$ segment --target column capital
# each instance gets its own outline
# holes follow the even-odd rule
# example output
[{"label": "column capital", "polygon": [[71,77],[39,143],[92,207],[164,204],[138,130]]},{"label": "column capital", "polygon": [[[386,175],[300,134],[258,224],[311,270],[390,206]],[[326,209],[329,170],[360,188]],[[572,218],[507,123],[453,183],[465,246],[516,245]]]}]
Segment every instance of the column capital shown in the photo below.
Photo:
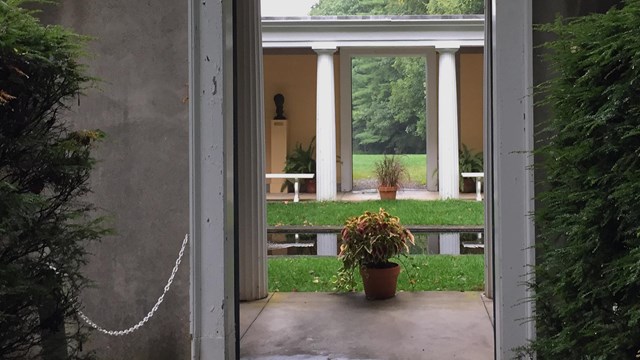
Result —
[{"label": "column capital", "polygon": [[453,53],[457,52],[460,48],[461,47],[459,45],[445,44],[442,45],[437,45],[435,48],[435,50],[439,53]]},{"label": "column capital", "polygon": [[337,46],[333,43],[317,43],[312,45],[312,50],[316,52],[318,54],[332,54],[336,52],[337,50]]}]

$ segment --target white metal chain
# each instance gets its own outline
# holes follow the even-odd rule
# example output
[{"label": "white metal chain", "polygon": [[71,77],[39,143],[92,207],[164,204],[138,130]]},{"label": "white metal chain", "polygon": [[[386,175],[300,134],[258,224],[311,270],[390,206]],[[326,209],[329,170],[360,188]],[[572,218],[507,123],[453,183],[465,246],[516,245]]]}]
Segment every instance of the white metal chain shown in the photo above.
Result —
[{"label": "white metal chain", "polygon": [[182,259],[189,237],[187,233],[184,239],[173,269],[162,294],[152,308],[143,319],[133,326],[124,330],[107,330],[97,324],[86,316],[82,311],[78,310],[79,316],[90,326],[102,333],[113,336],[121,336],[129,334],[139,329],[140,328],[151,319],[163,301],[166,294],[169,290],[171,286]]}]

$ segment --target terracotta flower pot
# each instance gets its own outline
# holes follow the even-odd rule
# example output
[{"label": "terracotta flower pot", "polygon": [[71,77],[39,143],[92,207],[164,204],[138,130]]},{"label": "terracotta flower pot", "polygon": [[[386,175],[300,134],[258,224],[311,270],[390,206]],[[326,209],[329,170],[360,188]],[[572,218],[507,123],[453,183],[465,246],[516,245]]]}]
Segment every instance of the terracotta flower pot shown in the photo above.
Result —
[{"label": "terracotta flower pot", "polygon": [[316,180],[314,179],[308,179],[306,182],[306,193],[316,193]]},{"label": "terracotta flower pot", "polygon": [[471,178],[464,178],[460,193],[461,192],[464,193],[473,193],[477,190],[476,189],[475,179]]},{"label": "terracotta flower pot", "polygon": [[394,200],[396,199],[397,187],[393,186],[379,186],[378,189],[381,201],[382,200]]},{"label": "terracotta flower pot", "polygon": [[394,263],[388,263],[393,266],[386,268],[374,268],[364,267],[360,268],[360,273],[362,277],[366,298],[372,300],[379,300],[386,299],[396,296],[397,281],[400,271],[399,265]]}]

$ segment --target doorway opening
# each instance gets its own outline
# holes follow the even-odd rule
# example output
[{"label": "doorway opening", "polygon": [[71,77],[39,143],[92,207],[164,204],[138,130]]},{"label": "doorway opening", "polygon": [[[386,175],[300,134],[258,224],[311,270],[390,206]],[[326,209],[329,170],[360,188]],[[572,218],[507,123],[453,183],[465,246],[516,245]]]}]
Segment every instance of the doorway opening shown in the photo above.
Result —
[{"label": "doorway opening", "polygon": [[398,156],[407,171],[402,184],[405,189],[426,189],[427,172],[426,139],[426,84],[425,77],[426,61],[424,57],[395,56],[359,56],[351,59],[351,84],[352,154],[353,190],[360,191],[374,190],[378,187],[375,172],[376,164],[386,155]]}]

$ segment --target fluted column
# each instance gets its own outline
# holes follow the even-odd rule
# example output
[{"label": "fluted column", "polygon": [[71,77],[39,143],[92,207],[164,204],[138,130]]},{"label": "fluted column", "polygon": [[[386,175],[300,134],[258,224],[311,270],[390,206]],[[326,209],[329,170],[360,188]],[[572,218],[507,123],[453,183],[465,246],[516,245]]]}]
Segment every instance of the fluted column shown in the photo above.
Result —
[{"label": "fluted column", "polygon": [[319,201],[335,200],[337,191],[336,186],[336,153],[335,96],[334,69],[333,54],[337,48],[313,48],[317,55],[317,76],[316,117],[316,196]]},{"label": "fluted column", "polygon": [[441,199],[459,198],[459,156],[457,90],[456,61],[455,54],[459,48],[452,47],[447,48],[436,48],[439,54],[438,103],[438,185]]},{"label": "fluted column", "polygon": [[237,13],[243,15],[237,17],[236,60],[237,72],[237,128],[238,133],[237,164],[238,224],[239,258],[239,300],[244,301],[260,299],[267,296],[267,267],[265,173],[263,95],[263,89],[260,0],[245,0],[236,3]]}]

